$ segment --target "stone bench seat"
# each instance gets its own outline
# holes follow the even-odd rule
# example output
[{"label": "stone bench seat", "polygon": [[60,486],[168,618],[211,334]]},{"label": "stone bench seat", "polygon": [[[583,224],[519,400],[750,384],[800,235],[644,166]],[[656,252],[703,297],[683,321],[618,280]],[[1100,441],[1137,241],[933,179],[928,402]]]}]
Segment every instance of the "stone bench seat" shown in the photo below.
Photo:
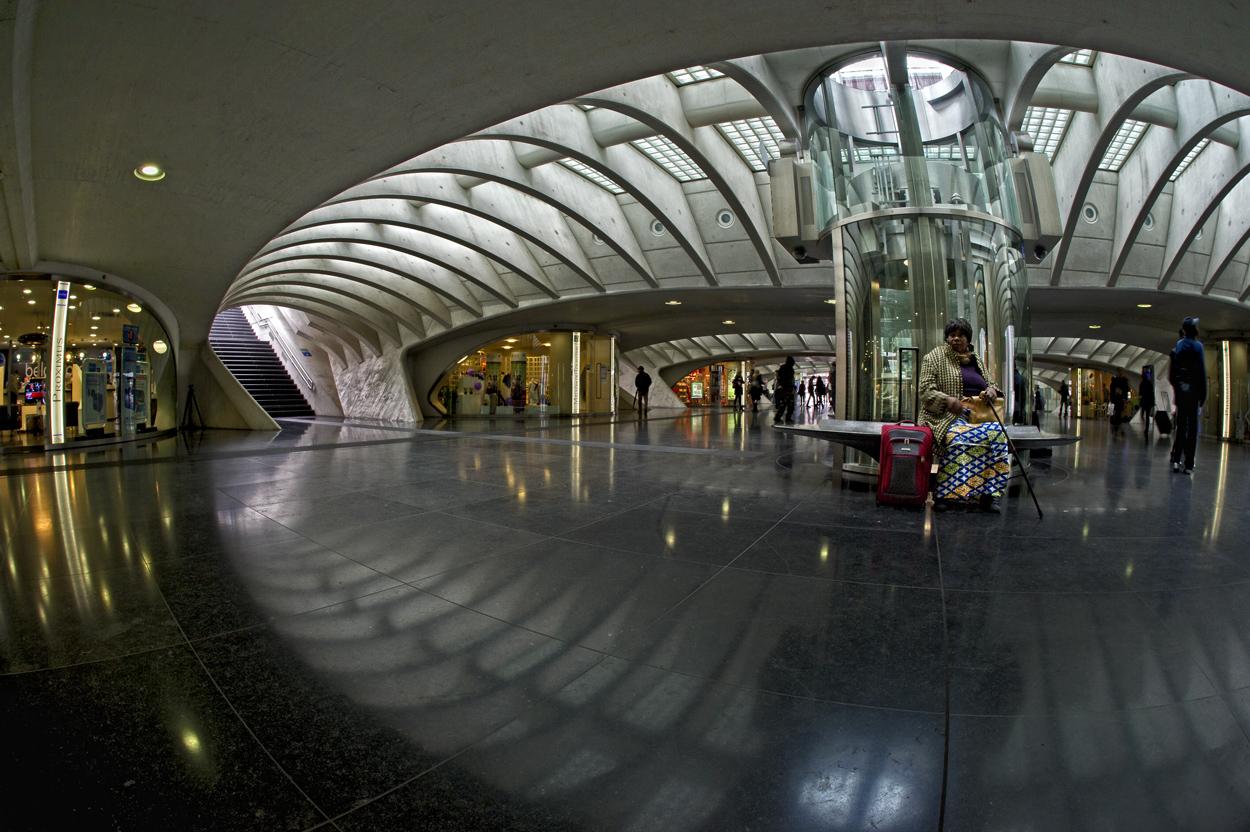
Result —
[{"label": "stone bench seat", "polygon": [[[815,425],[773,425],[775,430],[832,441],[865,453],[875,459],[879,458],[881,430],[883,426],[894,423],[845,420],[826,418],[821,420]],[[1034,426],[1006,425],[1007,434],[1019,452],[1076,444],[1082,437],[1044,433]]]}]

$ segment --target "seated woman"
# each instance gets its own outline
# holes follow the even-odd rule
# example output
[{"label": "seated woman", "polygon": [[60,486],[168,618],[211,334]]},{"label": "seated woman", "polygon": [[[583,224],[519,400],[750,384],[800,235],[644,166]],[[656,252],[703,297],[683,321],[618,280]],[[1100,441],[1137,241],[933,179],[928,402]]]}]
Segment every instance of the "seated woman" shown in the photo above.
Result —
[{"label": "seated woman", "polygon": [[999,499],[1005,490],[1010,473],[1007,441],[1002,425],[996,422],[970,424],[965,418],[968,414],[962,399],[978,396],[991,403],[997,396],[994,382],[981,360],[970,348],[972,329],[967,319],[955,318],[944,329],[946,344],[931,351],[922,361],[919,379],[922,408],[920,423],[933,429],[938,470],[935,493],[935,508],[941,512],[956,502],[964,502],[979,498],[982,506],[992,513],[1000,513]]}]

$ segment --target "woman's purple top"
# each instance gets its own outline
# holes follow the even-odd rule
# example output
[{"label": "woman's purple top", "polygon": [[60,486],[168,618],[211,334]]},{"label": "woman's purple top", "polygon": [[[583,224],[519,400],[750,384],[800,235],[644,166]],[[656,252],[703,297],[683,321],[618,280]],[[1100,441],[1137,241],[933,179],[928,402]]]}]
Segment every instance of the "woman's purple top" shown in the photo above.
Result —
[{"label": "woman's purple top", "polygon": [[969,397],[977,395],[984,391],[987,387],[986,381],[973,362],[966,366],[960,366],[963,382],[963,393],[964,397]]}]

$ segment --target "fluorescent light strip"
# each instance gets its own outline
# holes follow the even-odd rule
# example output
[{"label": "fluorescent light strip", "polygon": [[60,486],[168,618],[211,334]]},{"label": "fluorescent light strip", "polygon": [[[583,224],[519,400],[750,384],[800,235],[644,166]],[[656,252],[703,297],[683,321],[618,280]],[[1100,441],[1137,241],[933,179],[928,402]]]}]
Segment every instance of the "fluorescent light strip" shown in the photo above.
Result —
[{"label": "fluorescent light strip", "polygon": [[772,117],[764,117],[741,120],[718,124],[717,127],[754,171],[759,172],[766,170],[768,160],[760,157],[758,150],[761,141],[769,158],[780,158],[779,143],[784,140],[784,136]]},{"label": "fluorescent light strip", "polygon": [[1097,53],[1092,50],[1086,49],[1079,49],[1066,55],[1058,61],[1061,63],[1072,64],[1084,66],[1091,66]]},{"label": "fluorescent light strip", "polygon": [[562,158],[558,163],[580,175],[593,183],[615,195],[623,194],[624,190],[616,182],[581,162],[571,158]]},{"label": "fluorescent light strip", "polygon": [[1029,107],[1026,111],[1022,129],[1033,138],[1035,152],[1043,153],[1053,162],[1071,119],[1073,111],[1068,109]]},{"label": "fluorescent light strip", "polygon": [[632,141],[630,144],[644,153],[680,182],[685,182],[706,179],[707,175],[679,148],[668,139],[662,136],[656,136],[650,138]]},{"label": "fluorescent light strip", "polygon": [[1187,168],[1206,148],[1210,143],[1210,139],[1203,139],[1192,149],[1188,153],[1177,166],[1169,178],[1169,182],[1175,182],[1177,179]]},{"label": "fluorescent light strip", "polygon": [[713,69],[701,66],[695,66],[677,70],[668,73],[668,77],[677,85],[681,86],[722,77],[725,74]]},{"label": "fluorescent light strip", "polygon": [[1118,172],[1137,145],[1148,127],[1147,123],[1131,119],[1127,119],[1117,131],[1099,165],[1099,169],[1111,172]]}]

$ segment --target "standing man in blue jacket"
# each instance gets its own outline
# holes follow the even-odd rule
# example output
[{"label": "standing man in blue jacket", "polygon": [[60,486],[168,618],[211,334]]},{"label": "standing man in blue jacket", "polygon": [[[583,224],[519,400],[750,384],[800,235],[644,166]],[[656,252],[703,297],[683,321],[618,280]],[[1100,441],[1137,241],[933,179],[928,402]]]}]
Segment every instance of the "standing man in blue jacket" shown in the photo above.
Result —
[{"label": "standing man in blue jacket", "polygon": [[1177,473],[1191,474],[1194,467],[1198,427],[1199,408],[1206,402],[1206,370],[1203,346],[1197,341],[1198,329],[1198,318],[1186,317],[1182,322],[1179,341],[1170,356],[1169,381],[1173,389],[1176,403],[1176,421],[1173,447],[1171,452],[1172,470]]}]

